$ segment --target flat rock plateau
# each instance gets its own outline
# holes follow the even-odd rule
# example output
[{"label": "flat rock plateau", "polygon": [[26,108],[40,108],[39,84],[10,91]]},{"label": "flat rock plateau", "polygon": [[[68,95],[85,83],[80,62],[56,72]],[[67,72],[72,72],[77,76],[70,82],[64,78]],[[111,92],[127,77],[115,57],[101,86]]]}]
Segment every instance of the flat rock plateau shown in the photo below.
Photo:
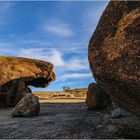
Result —
[{"label": "flat rock plateau", "polygon": [[[74,139],[103,138],[140,138],[140,133],[139,135],[140,129],[140,119],[132,115],[124,118],[120,118],[114,119],[111,116],[110,109],[104,109],[95,111],[91,110],[88,110],[85,101],[86,93],[85,95],[86,88],[83,92],[78,92],[76,96],[76,91],[60,92],[54,92],[52,96],[50,96],[50,92],[36,92],[33,94],[38,95],[41,104],[40,107],[40,112],[39,116],[35,117],[27,118],[11,118],[10,113],[12,108],[0,108],[0,138],[6,139],[7,138],[12,139],[16,138],[17,139],[24,139],[28,138],[37,139],[49,139],[53,138],[57,139],[60,138],[69,139],[74,138]],[[70,101],[74,98],[73,102]],[[59,102],[63,99],[63,102]]]}]

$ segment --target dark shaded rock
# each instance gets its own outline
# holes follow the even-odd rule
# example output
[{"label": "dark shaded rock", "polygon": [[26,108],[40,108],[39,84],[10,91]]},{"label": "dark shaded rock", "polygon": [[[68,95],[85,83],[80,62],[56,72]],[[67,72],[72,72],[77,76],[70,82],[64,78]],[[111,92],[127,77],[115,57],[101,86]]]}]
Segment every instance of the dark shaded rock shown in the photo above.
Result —
[{"label": "dark shaded rock", "polygon": [[32,94],[26,94],[17,104],[12,110],[11,113],[12,117],[30,117],[37,116],[39,114],[40,106],[39,100],[38,97]]},{"label": "dark shaded rock", "polygon": [[15,106],[20,99],[27,93],[31,92],[30,88],[27,86],[42,87],[46,87],[50,84],[49,83],[55,80],[55,75],[53,71],[53,66],[51,63],[39,60],[31,59],[16,57],[12,57],[0,56],[0,67],[1,65],[0,74],[0,107],[9,106]]},{"label": "dark shaded rock", "polygon": [[86,103],[88,107],[88,109],[100,109],[108,106],[110,103],[109,95],[108,95],[103,91],[99,85],[95,83],[91,83],[88,88],[87,96],[86,101]]},{"label": "dark shaded rock", "polygon": [[89,44],[89,50],[88,52],[90,67],[97,82],[107,93],[109,93],[112,98],[113,102],[125,107],[129,110],[140,116],[140,1],[111,1],[108,5],[104,12],[92,37]]},{"label": "dark shaded rock", "polygon": [[15,80],[16,81],[11,81],[7,83],[7,84],[0,87],[0,103],[1,103],[0,107],[4,107],[8,106],[8,107],[16,105],[19,100],[22,99],[23,96],[27,93],[31,92],[31,89],[29,92],[29,89],[25,84],[24,82]]}]

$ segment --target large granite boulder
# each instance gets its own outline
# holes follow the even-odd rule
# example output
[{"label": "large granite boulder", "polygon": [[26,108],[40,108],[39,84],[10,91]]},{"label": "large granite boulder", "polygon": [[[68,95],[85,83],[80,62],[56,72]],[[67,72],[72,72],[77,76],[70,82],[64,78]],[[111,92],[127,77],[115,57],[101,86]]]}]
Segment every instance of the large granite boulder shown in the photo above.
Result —
[{"label": "large granite boulder", "polygon": [[14,117],[30,117],[37,116],[39,114],[40,106],[39,100],[38,97],[32,94],[28,94],[28,92],[17,104],[12,110],[11,112],[11,116]]},{"label": "large granite boulder", "polygon": [[107,93],[109,93],[113,101],[120,105],[125,107],[129,110],[135,113],[140,116],[140,1],[129,1],[111,1],[103,13],[95,31],[90,41],[88,55],[89,59],[90,67],[97,82]]},{"label": "large granite boulder", "polygon": [[55,80],[55,75],[53,71],[53,66],[51,63],[39,60],[24,58],[16,57],[12,57],[0,56],[0,67],[1,65],[0,72],[0,107],[11,106],[15,106],[23,96],[27,93],[31,92],[31,91],[28,86],[41,87],[46,87],[50,84],[49,83]]},{"label": "large granite boulder", "polygon": [[88,109],[101,109],[110,105],[110,102],[109,95],[105,93],[99,85],[95,83],[91,83],[90,85],[89,83],[87,94],[86,103],[88,107]]}]

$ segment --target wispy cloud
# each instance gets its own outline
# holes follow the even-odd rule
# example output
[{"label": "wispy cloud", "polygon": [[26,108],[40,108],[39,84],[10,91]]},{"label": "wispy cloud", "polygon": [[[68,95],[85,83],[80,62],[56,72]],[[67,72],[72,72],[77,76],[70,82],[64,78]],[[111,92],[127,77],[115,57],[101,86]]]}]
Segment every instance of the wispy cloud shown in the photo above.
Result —
[{"label": "wispy cloud", "polygon": [[44,48],[33,48],[25,49],[23,48],[17,52],[18,56],[22,57],[33,58],[39,59],[42,60],[48,61],[54,64],[55,70],[55,72],[57,76],[57,81],[55,82],[67,81],[65,80],[71,79],[75,80],[82,79],[87,79],[92,77],[92,74],[87,72],[87,73],[82,73],[83,69],[86,72],[88,70],[89,70],[88,62],[87,58],[85,58],[81,59],[77,57],[75,58],[71,58],[67,60],[63,58],[63,56],[64,54],[57,49],[55,48],[48,49]]},{"label": "wispy cloud", "polygon": [[0,1],[0,10],[1,8],[0,13],[3,12],[8,12],[14,5],[15,4],[9,1]]},{"label": "wispy cloud", "polygon": [[34,39],[29,39],[27,40],[21,40],[21,42],[27,45],[36,45],[42,47],[40,46],[44,46],[47,47],[51,45],[51,42],[45,41]]},{"label": "wispy cloud", "polygon": [[93,8],[88,9],[86,13],[85,12],[86,16],[86,17],[90,23],[93,22],[91,23],[96,22],[97,22],[101,16],[107,5],[107,2],[102,4],[101,2],[101,5],[95,9]]},{"label": "wispy cloud", "polygon": [[66,37],[69,36],[73,35],[73,32],[69,25],[65,23],[58,21],[54,20],[50,22],[45,25],[44,26],[44,30],[55,35],[66,36]]},{"label": "wispy cloud", "polygon": [[20,50],[18,56],[26,57],[30,58],[34,58],[42,60],[49,61],[55,65],[57,67],[63,66],[64,65],[64,61],[63,60],[60,52],[55,49],[48,50],[45,48],[34,48],[24,49],[24,48]]},{"label": "wispy cloud", "polygon": [[90,73],[67,73],[69,74],[65,74],[60,77],[61,80],[64,81],[68,79],[86,79],[92,77],[92,74]]},{"label": "wispy cloud", "polygon": [[8,55],[12,52],[11,51],[9,48],[9,43],[0,43],[0,55]]},{"label": "wispy cloud", "polygon": [[[95,8],[94,5],[94,1],[93,3],[93,7],[91,7],[84,13],[82,19],[83,17],[83,23],[84,21],[83,27],[86,31],[86,32],[90,33],[94,33],[93,32],[95,29],[100,18],[108,3],[108,0],[100,2],[99,1],[100,5]],[[85,21],[86,19],[86,23]]]},{"label": "wispy cloud", "polygon": [[88,65],[87,67],[88,62],[86,62],[86,60],[87,58],[82,59],[78,58],[72,58],[68,60],[64,60],[63,57],[63,53],[58,50],[59,49],[53,48],[49,49],[45,48],[31,48],[27,49],[23,48],[18,51],[18,56],[22,57],[33,58],[39,59],[41,60],[48,61],[54,64],[55,67],[60,67],[64,68],[64,71],[68,70],[71,71],[75,71],[79,70],[88,69]]},{"label": "wispy cloud", "polygon": [[6,14],[10,13],[10,12],[12,9],[14,5],[14,2],[8,1],[0,1],[0,25],[5,25],[6,21],[4,20],[6,20],[8,15]]},{"label": "wispy cloud", "polygon": [[85,59],[82,59],[78,58],[80,59],[76,58],[75,59],[71,59],[70,61],[65,62],[65,68],[69,70],[75,71],[80,70],[88,69],[88,66],[86,64]]}]

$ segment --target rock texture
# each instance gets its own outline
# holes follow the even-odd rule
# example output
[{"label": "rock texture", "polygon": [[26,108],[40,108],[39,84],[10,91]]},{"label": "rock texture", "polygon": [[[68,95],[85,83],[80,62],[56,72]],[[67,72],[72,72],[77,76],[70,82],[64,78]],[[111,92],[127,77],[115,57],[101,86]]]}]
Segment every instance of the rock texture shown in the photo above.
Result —
[{"label": "rock texture", "polygon": [[3,107],[10,106],[8,107],[12,106],[16,105],[16,104],[26,93],[30,92],[28,88],[27,87],[24,82],[18,81],[12,81],[8,83],[5,85],[1,85],[0,88],[0,107]]},{"label": "rock texture", "polygon": [[88,107],[88,109],[100,109],[108,106],[110,103],[109,95],[108,95],[103,91],[99,85],[95,83],[91,83],[88,88],[87,96],[86,101],[86,103]]},{"label": "rock texture", "polygon": [[12,117],[30,117],[37,116],[39,114],[40,106],[39,100],[38,97],[32,94],[26,94],[17,104],[12,110],[11,113]]},{"label": "rock texture", "polygon": [[31,91],[28,86],[41,87],[46,87],[50,84],[49,83],[55,80],[55,75],[53,71],[53,66],[51,63],[33,59],[22,58],[18,57],[12,57],[0,56],[0,67],[1,65],[0,74],[0,107],[9,106],[15,106],[20,99],[27,93],[31,92]]},{"label": "rock texture", "polygon": [[90,111],[86,109],[88,107],[83,103],[47,103],[49,102],[40,105],[40,113],[38,117],[24,118],[14,118],[9,117],[10,112],[10,108],[0,108],[0,138],[3,139],[59,139],[140,139],[140,118],[133,115],[123,118],[118,118],[116,119],[112,118],[110,111],[112,110],[107,110],[107,108],[100,110],[94,110]]},{"label": "rock texture", "polygon": [[104,12],[90,41],[89,46],[89,61],[91,69],[96,80],[101,86],[105,91],[111,95],[113,101],[125,107],[129,110],[135,113],[140,116],[140,1],[129,1],[111,1],[108,5]]}]

